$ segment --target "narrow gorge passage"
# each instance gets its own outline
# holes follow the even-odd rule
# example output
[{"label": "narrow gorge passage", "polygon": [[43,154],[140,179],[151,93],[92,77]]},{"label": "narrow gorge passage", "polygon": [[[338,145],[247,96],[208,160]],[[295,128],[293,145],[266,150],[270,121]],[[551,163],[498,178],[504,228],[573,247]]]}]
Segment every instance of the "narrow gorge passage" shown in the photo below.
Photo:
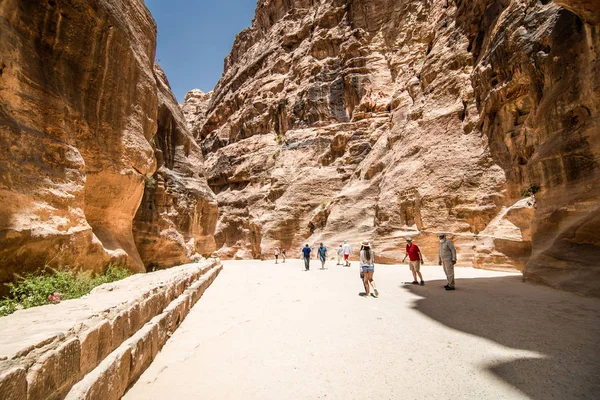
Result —
[{"label": "narrow gorge passage", "polygon": [[224,261],[224,270],[165,346],[154,362],[124,397],[128,399],[372,399],[454,398],[501,399],[593,398],[600,387],[600,301],[521,282],[521,274],[461,268],[457,270],[457,292],[443,291],[443,271],[437,266],[423,267],[426,283],[424,287],[402,284],[411,279],[407,266],[376,266],[375,278],[381,293],[379,298],[364,298],[357,295],[361,288],[356,263],[350,268],[337,267],[330,260],[328,269],[321,271],[313,260],[310,272],[304,272],[301,260],[290,260],[285,264],[276,265],[270,261]]}]

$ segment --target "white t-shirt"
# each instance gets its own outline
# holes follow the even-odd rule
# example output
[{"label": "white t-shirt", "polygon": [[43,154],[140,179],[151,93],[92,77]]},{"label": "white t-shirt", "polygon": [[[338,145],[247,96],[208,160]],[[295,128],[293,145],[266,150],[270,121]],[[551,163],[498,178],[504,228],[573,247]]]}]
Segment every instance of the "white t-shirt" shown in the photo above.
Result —
[{"label": "white t-shirt", "polygon": [[347,243],[343,245],[343,254],[349,254],[347,255],[351,254],[352,250],[350,245]]},{"label": "white t-shirt", "polygon": [[368,262],[366,259],[366,250],[361,250],[360,253],[360,266],[363,267],[368,267],[373,268],[374,266],[374,253],[371,249],[370,252],[370,259]]}]

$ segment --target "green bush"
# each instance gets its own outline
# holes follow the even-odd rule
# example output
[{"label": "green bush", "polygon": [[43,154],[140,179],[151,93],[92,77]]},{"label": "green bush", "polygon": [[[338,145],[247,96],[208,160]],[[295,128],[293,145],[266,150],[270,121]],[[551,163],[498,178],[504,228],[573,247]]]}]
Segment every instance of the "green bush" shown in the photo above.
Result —
[{"label": "green bush", "polygon": [[0,316],[6,316],[17,310],[54,303],[48,298],[55,293],[60,293],[62,300],[79,298],[87,294],[94,288],[105,283],[121,280],[131,275],[130,271],[124,268],[110,264],[105,273],[93,276],[90,272],[78,272],[70,270],[57,270],[46,268],[51,273],[35,274],[28,274],[22,277],[18,277],[17,282],[8,284],[10,294],[7,298],[0,300]]},{"label": "green bush", "polygon": [[530,185],[530,187],[522,191],[521,195],[525,198],[526,197],[536,196],[534,195],[539,192],[541,188],[539,186],[535,185]]}]

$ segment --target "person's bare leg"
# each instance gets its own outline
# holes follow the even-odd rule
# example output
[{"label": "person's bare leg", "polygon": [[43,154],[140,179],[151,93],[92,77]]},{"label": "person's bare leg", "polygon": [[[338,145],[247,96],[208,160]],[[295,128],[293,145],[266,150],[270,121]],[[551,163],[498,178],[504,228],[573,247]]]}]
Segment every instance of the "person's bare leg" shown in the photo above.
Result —
[{"label": "person's bare leg", "polygon": [[374,292],[376,290],[376,286],[374,281],[372,273],[371,274],[371,278],[370,276],[369,282]]},{"label": "person's bare leg", "polygon": [[373,291],[375,295],[376,296],[380,295],[379,294],[377,289],[373,278],[374,272],[370,272],[369,275],[369,282],[372,288],[373,288]]},{"label": "person's bare leg", "polygon": [[363,282],[365,287],[365,291],[367,295],[367,297],[370,293],[369,279],[368,277],[369,273],[367,272],[365,272],[364,275],[364,280]]},{"label": "person's bare leg", "polygon": [[418,272],[417,273],[420,279],[420,281],[424,281],[422,275],[420,271]]}]

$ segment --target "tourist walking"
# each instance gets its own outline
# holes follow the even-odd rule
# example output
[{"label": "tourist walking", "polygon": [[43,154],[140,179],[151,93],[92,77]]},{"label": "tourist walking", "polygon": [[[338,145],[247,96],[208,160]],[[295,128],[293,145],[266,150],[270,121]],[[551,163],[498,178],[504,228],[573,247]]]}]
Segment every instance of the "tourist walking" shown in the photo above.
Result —
[{"label": "tourist walking", "polygon": [[280,249],[276,248],[274,250],[274,254],[276,262],[274,263],[278,264],[279,250]]},{"label": "tourist walking", "polygon": [[413,280],[412,284],[419,284],[419,281],[417,281],[417,274],[420,279],[420,285],[423,286],[424,285],[424,281],[420,271],[420,267],[423,262],[423,257],[418,246],[414,244],[411,237],[407,237],[406,253],[403,262],[405,261],[406,257],[409,257],[409,265],[413,276]]},{"label": "tourist walking", "polygon": [[286,259],[286,251],[287,250],[283,249],[281,250],[282,262],[283,263],[285,263]]},{"label": "tourist walking", "polygon": [[343,249],[343,254],[345,265],[346,267],[350,267],[349,256],[351,255],[352,251],[350,244],[348,244],[347,240],[344,240],[344,243],[342,247]]},{"label": "tourist walking", "polygon": [[304,264],[305,262],[305,270],[307,271],[309,270],[310,256],[311,250],[308,244],[307,243],[303,249],[302,249]]},{"label": "tourist walking", "polygon": [[373,278],[374,272],[374,253],[371,248],[371,244],[367,241],[361,242],[360,259],[360,265],[361,271],[363,275],[363,281],[365,289],[365,295],[369,297],[371,286],[373,289],[372,297],[378,297],[379,293],[377,289]]},{"label": "tourist walking", "polygon": [[447,290],[455,290],[454,267],[457,259],[455,246],[451,240],[447,239],[445,233],[438,233],[439,240],[439,244],[438,259],[439,265],[442,265],[447,278],[447,284],[443,287]]},{"label": "tourist walking", "polygon": [[337,264],[335,265],[340,265],[342,264],[343,254],[344,253],[342,244],[340,244],[338,249],[337,250]]},{"label": "tourist walking", "polygon": [[320,243],[320,247],[318,249],[318,253],[317,253],[322,265],[321,269],[325,269],[325,264],[326,260],[327,248],[322,244],[324,243]]}]

